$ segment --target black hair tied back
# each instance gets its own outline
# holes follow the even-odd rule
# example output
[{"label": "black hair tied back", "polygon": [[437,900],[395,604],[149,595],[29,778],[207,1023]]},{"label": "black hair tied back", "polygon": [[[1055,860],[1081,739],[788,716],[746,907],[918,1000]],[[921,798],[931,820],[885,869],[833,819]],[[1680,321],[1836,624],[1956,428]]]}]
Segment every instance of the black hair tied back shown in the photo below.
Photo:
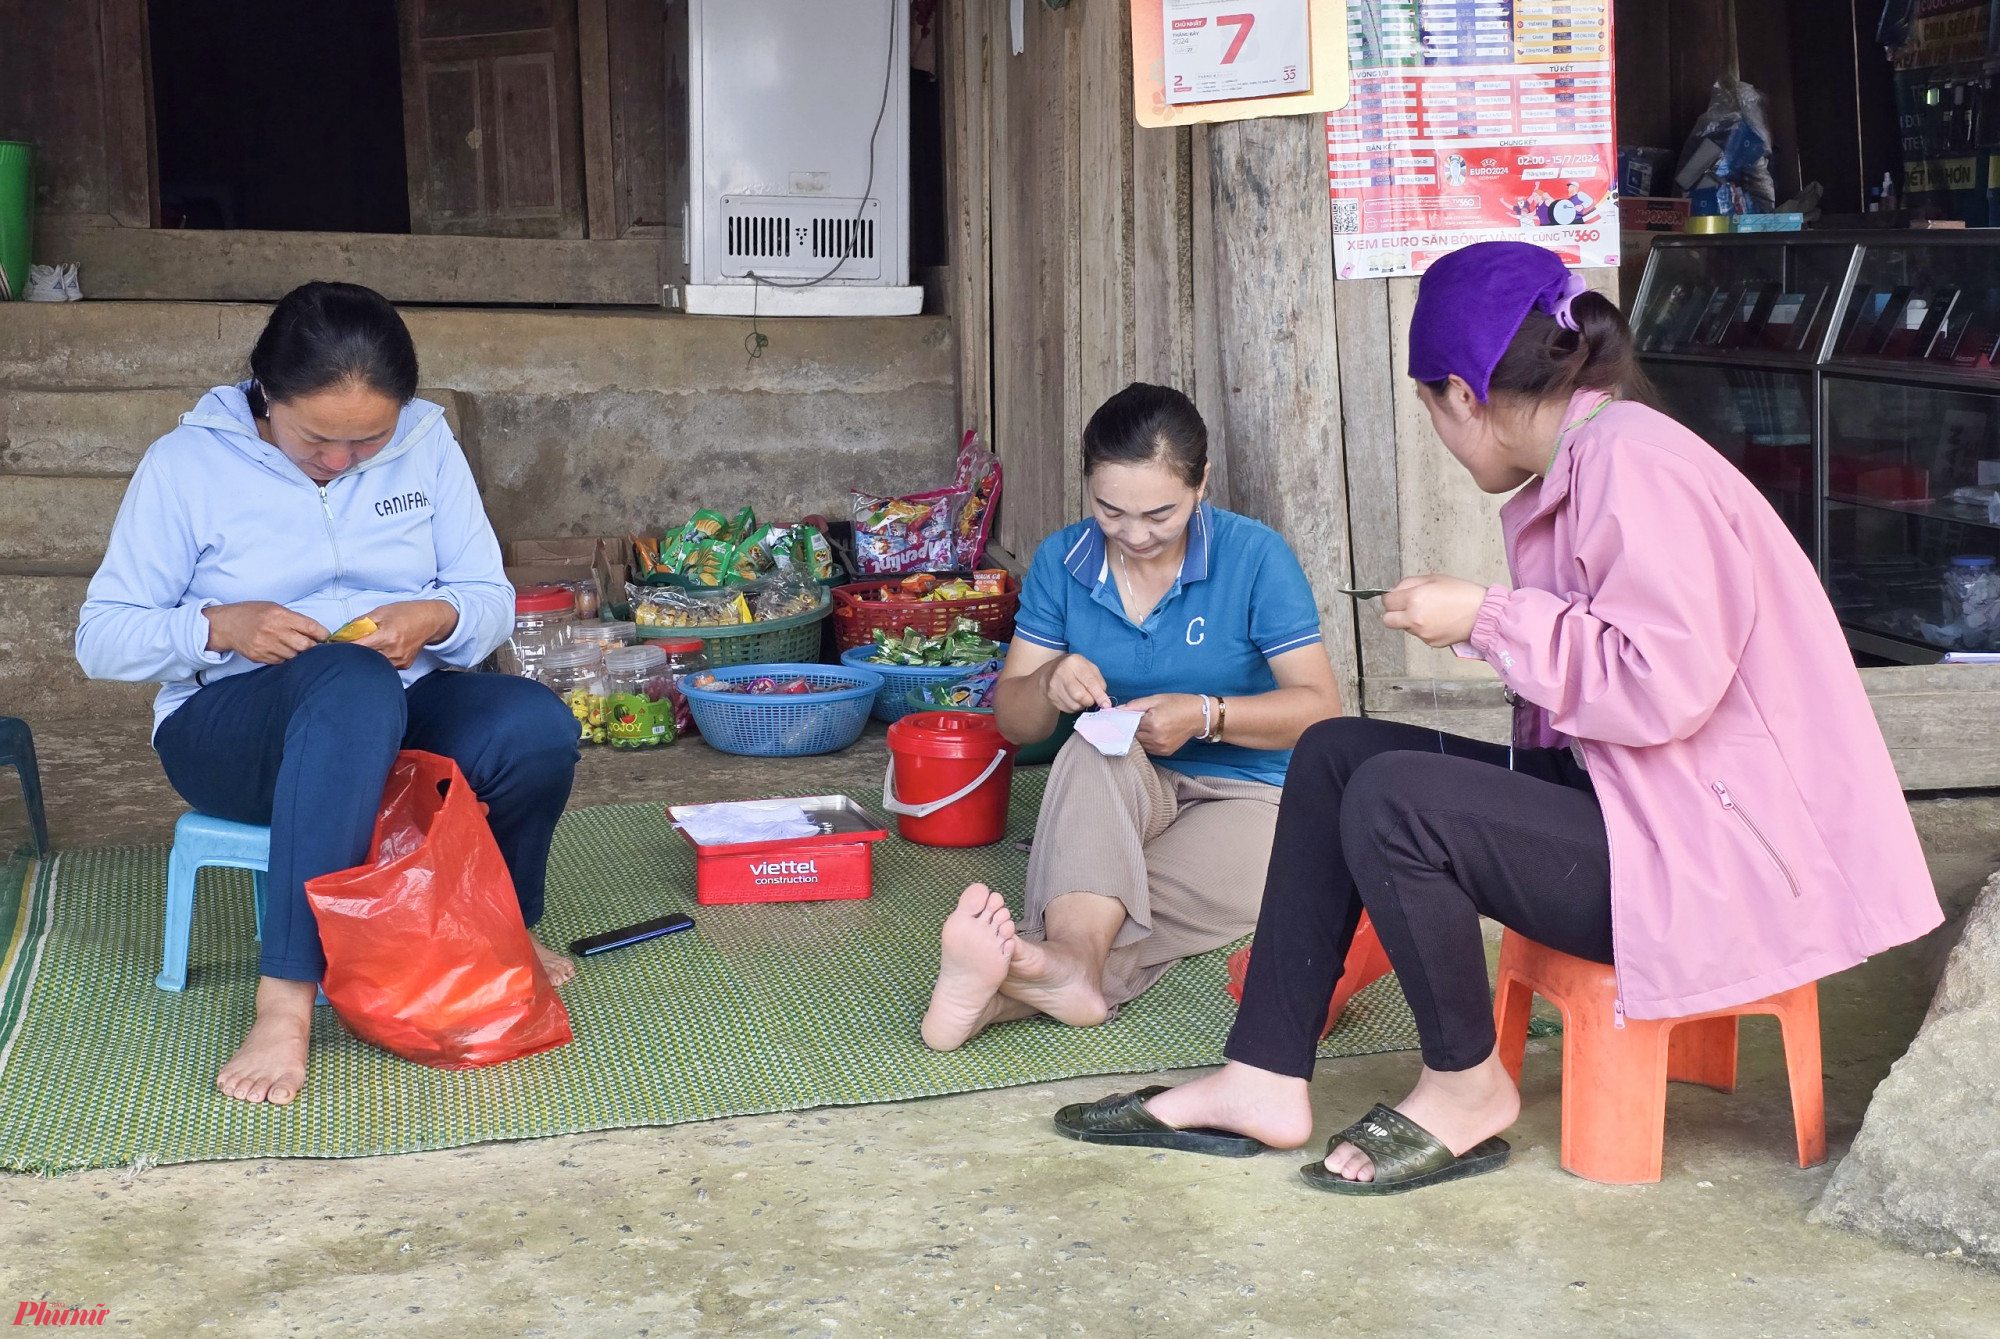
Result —
[{"label": "black hair tied back", "polygon": [[249,358],[253,384],[249,397],[253,414],[267,417],[270,406],[338,387],[360,385],[407,405],[418,389],[418,361],[413,341],[397,310],[375,290],[352,284],[315,281],[291,290],[275,307]]},{"label": "black hair tied back", "polygon": [[1169,387],[1135,382],[1108,399],[1091,417],[1083,432],[1083,460],[1086,477],[1103,464],[1133,465],[1158,463],[1168,468],[1192,489],[1201,487],[1208,467],[1207,431],[1201,415],[1185,394]]}]

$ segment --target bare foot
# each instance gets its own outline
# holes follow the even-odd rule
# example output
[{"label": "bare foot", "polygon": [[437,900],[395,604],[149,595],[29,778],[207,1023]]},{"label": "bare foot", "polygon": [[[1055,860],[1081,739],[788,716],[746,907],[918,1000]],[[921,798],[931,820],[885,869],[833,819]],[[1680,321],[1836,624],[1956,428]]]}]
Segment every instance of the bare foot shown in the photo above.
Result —
[{"label": "bare foot", "polygon": [[923,1039],[933,1050],[955,1050],[989,1024],[1000,1010],[997,991],[1008,970],[1015,934],[1012,919],[1001,896],[979,883],[968,887],[942,927],[939,975],[921,1025]]},{"label": "bare foot", "polygon": [[1176,1128],[1218,1128],[1245,1134],[1275,1148],[1298,1148],[1310,1138],[1313,1125],[1307,1081],[1232,1061],[1219,1070],[1155,1096],[1146,1105],[1151,1115]]},{"label": "bare foot", "polygon": [[296,1097],[305,1077],[312,1011],[318,983],[260,977],[256,999],[256,1019],[241,1045],[217,1076],[217,1088],[230,1097],[253,1103],[289,1104]]},{"label": "bare foot", "polygon": [[[1450,1073],[1424,1068],[1414,1090],[1394,1109],[1430,1133],[1458,1156],[1510,1127],[1520,1115],[1520,1093],[1495,1053],[1472,1069]],[[1351,1144],[1342,1143],[1324,1159],[1328,1170],[1353,1181],[1373,1181],[1374,1167],[1367,1155]]]},{"label": "bare foot", "polygon": [[1071,1026],[1094,1026],[1105,1022],[1109,1013],[1102,992],[1102,961],[1090,962],[1060,943],[1015,938],[1011,965],[999,989],[1006,996]]},{"label": "bare foot", "polygon": [[575,961],[567,956],[543,944],[538,938],[531,934],[531,940],[537,956],[552,985],[559,988],[575,976],[577,969]]}]

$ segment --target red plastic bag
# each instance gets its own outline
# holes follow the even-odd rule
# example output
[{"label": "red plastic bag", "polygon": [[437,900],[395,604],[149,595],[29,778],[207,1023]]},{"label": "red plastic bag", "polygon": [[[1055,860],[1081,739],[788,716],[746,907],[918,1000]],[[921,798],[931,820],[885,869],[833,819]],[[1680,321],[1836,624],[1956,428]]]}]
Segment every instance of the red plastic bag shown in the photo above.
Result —
[{"label": "red plastic bag", "polygon": [[344,1023],[359,1037],[405,1059],[439,1068],[460,1069],[500,1063],[570,1042],[573,1036],[567,1013],[536,956],[507,868],[472,789],[452,759],[419,751],[403,751],[392,768],[373,834],[373,862],[307,881],[306,893],[316,916],[327,960],[322,989]]}]

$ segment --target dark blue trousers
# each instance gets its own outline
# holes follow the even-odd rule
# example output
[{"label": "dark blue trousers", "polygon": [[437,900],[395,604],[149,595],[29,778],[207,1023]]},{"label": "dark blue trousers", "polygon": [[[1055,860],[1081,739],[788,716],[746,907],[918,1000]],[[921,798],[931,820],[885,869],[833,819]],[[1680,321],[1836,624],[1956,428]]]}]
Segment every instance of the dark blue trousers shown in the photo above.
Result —
[{"label": "dark blue trousers", "polygon": [[512,877],[526,924],[534,926],[543,913],[546,864],[555,828],[570,792],[579,755],[576,721],[558,697],[538,682],[505,675],[435,672],[405,689],[389,660],[371,649],[330,643],[309,650],[290,661],[233,676],[204,687],[163,721],[153,740],[171,785],[195,809],[219,818],[271,827],[272,840],[261,958],[261,974],[289,980],[319,981],[326,963],[304,886],[308,879],[365,863],[384,787],[397,751],[412,748],[453,758],[489,811],[488,820]]}]

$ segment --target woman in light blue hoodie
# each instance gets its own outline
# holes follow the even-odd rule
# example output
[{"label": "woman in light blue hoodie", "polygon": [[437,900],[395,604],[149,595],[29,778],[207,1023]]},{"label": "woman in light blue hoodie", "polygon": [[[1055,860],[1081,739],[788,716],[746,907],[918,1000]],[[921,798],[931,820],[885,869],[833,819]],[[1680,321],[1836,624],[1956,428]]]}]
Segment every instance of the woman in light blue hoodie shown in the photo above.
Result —
[{"label": "woman in light blue hoodie", "polygon": [[[365,862],[384,785],[397,750],[414,748],[454,757],[485,805],[530,927],[541,917],[546,858],[578,761],[575,721],[554,693],[524,678],[443,672],[474,667],[510,635],[514,596],[467,463],[438,406],[415,400],[419,366],[408,330],[385,298],[361,286],[312,282],[279,302],[250,357],[251,382],[216,388],[148,451],[132,479],[79,622],[76,656],[91,678],[159,683],[153,740],[173,787],[201,813],[272,828],[256,1022],[216,1083],[239,1100],[289,1103],[304,1081],[313,1000],[325,964],[305,880]],[[354,643],[329,643],[330,632],[365,615],[377,628]],[[568,980],[574,964],[541,947],[553,980]]]}]

